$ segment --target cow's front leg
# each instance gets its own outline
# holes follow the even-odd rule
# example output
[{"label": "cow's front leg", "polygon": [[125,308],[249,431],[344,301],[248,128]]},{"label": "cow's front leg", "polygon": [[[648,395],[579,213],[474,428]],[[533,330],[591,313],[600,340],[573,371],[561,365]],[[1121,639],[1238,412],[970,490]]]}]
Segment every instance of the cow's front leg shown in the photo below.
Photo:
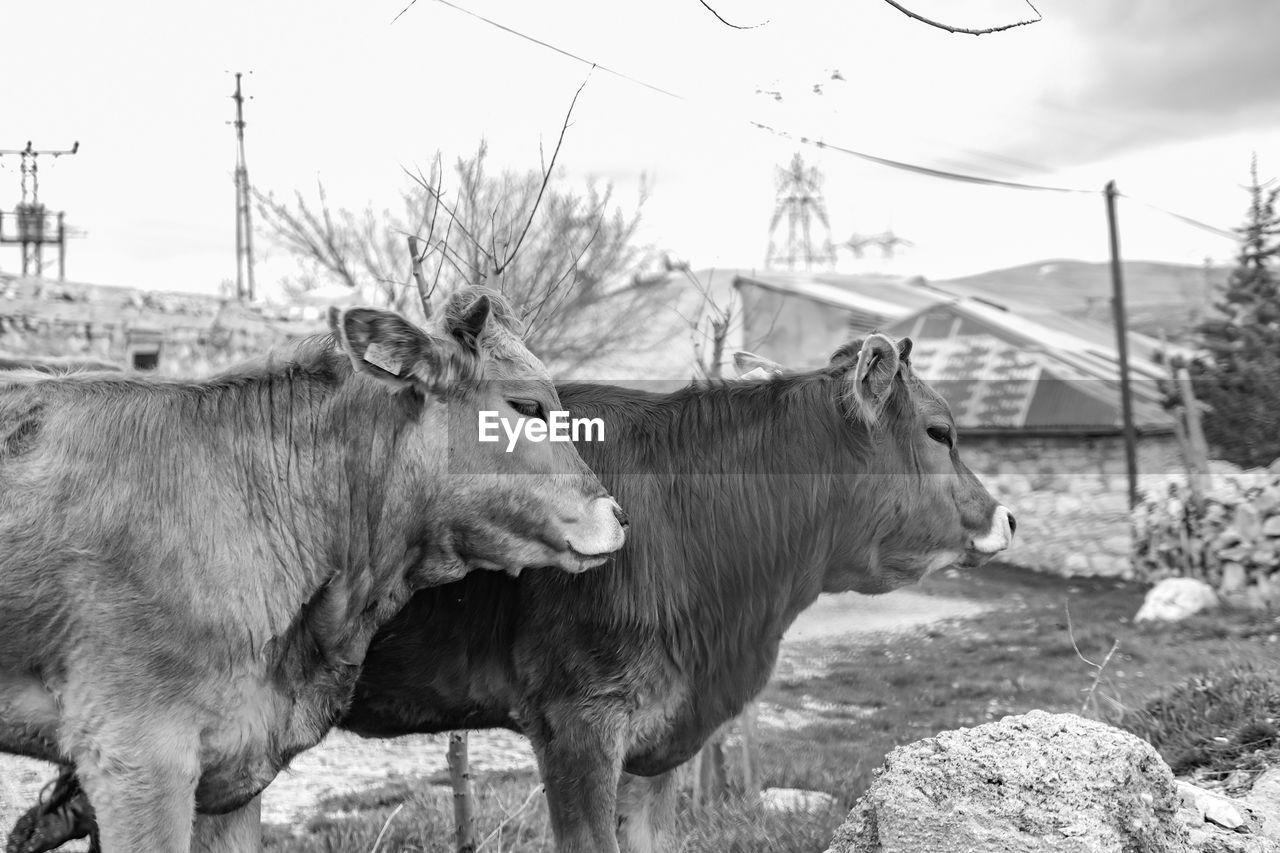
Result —
[{"label": "cow's front leg", "polygon": [[617,853],[615,805],[623,754],[623,715],[597,709],[564,707],[541,715],[539,723],[528,729],[544,782],[551,822],[559,853]]},{"label": "cow's front leg", "polygon": [[676,850],[678,791],[677,776],[673,771],[651,777],[641,777],[623,772],[620,778],[616,803],[618,844],[621,853],[656,853]]},{"label": "cow's front leg", "polygon": [[99,836],[104,853],[188,853],[195,814],[195,789],[199,772],[199,744],[195,733],[157,719],[162,713],[144,713],[115,717],[112,724],[93,730],[82,728],[65,740],[65,751],[73,760],[78,777],[97,818]]},{"label": "cow's front leg", "polygon": [[191,847],[192,853],[258,853],[263,849],[261,826],[261,794],[239,809],[222,815],[198,815],[195,822]]}]

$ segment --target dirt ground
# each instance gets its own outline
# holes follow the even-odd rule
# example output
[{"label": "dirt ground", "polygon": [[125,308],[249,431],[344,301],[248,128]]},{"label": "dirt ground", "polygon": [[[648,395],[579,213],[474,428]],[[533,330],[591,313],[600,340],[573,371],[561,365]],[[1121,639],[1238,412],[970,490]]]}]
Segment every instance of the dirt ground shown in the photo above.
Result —
[{"label": "dirt ground", "polygon": [[[319,799],[331,794],[356,792],[405,777],[417,776],[446,768],[447,736],[418,736],[386,740],[365,740],[336,730],[316,747],[297,757],[290,768],[277,778],[263,795],[263,821],[291,826],[315,813]],[[852,593],[824,596],[798,619],[784,639],[784,646],[812,648],[826,640],[901,631],[936,622],[976,616],[990,606],[968,600],[925,595],[909,588],[881,596],[870,597]],[[55,775],[51,764],[0,755],[0,833],[6,834],[17,818],[36,799],[42,787]],[[532,753],[525,738],[505,731],[472,732],[469,742],[470,762],[475,770],[499,770],[535,766]],[[761,715],[760,725],[793,725],[798,721]],[[84,845],[66,846],[65,850],[85,850]]]}]

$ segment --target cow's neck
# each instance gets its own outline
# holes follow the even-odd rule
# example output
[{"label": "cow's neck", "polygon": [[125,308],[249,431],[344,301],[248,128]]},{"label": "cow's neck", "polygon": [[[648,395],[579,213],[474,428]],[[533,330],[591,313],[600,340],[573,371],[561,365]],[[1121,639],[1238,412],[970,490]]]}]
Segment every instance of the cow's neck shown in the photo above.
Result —
[{"label": "cow's neck", "polygon": [[613,598],[605,607],[615,618],[653,625],[678,650],[677,658],[692,665],[694,699],[726,706],[702,709],[709,718],[729,715],[763,687],[772,669],[782,635],[801,611],[815,600],[838,537],[832,526],[842,524],[841,490],[835,487],[848,452],[838,439],[846,428],[830,384],[811,378],[767,384],[693,388],[607,413],[605,422],[615,428],[611,453],[628,457],[603,459],[584,444],[583,453],[597,470],[621,473],[606,484],[641,523],[656,513],[655,524],[675,534],[637,539],[608,579],[594,585],[599,595]]},{"label": "cow's neck", "polygon": [[374,632],[403,606],[411,595],[407,567],[421,558],[422,537],[407,536],[412,520],[393,516],[396,511],[430,515],[431,494],[424,489],[406,497],[399,492],[415,488],[395,461],[409,400],[390,400],[382,389],[350,379],[317,404],[262,419],[258,436],[243,436],[255,475],[248,489],[251,515],[269,525],[265,535],[274,585],[276,621],[287,612],[287,624],[275,624],[263,652],[271,679],[289,694],[290,726],[298,747],[311,746],[345,708]]}]

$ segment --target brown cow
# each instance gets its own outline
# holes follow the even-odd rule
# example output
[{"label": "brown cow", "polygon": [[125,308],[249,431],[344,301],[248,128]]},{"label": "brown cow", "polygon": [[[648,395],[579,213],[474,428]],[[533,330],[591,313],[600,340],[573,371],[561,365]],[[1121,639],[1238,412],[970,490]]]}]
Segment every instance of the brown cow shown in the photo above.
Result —
[{"label": "brown cow", "polygon": [[[561,852],[672,850],[675,797],[672,772],[766,685],[784,632],[821,591],[887,592],[951,562],[976,566],[1009,545],[1015,525],[1012,516],[990,496],[958,457],[956,427],[946,403],[909,369],[910,344],[875,335],[837,352],[821,371],[771,376],[760,382],[717,384],[662,394],[591,384],[559,384],[560,400],[575,417],[602,417],[607,440],[579,445],[581,454],[620,500],[641,514],[612,565],[578,577],[537,573],[514,578],[479,573],[453,584],[421,591],[375,637],[343,727],[371,737],[499,726],[526,733],[535,747]],[[82,817],[89,807],[82,796],[74,806]]]},{"label": "brown cow", "polygon": [[476,566],[518,574],[523,566],[552,566],[574,573],[598,566],[623,544],[625,517],[569,444],[521,442],[513,451],[477,441],[477,413],[559,407],[550,379],[511,330],[509,308],[485,294],[463,293],[450,304],[442,333],[429,335],[391,312],[359,308],[331,314],[332,335],[305,344],[287,357],[199,382],[151,381],[104,373],[0,380],[0,750],[73,764],[98,816],[106,853],[183,853],[193,847],[246,850],[259,846],[258,795],[292,756],[318,742],[346,708],[372,633],[421,587],[459,579]]},{"label": "brown cow", "polygon": [[626,546],[608,567],[581,577],[530,575],[517,579],[479,575],[419,594],[378,634],[342,727],[366,735],[387,736],[461,728],[508,727],[528,734],[539,760],[559,851],[566,853],[675,849],[668,832],[674,813],[673,772],[766,684],[786,628],[823,591],[882,593],[916,581],[925,573],[949,564],[976,565],[1009,545],[1015,524],[958,458],[955,423],[945,402],[909,370],[910,344],[875,335],[837,353],[823,370],[658,394],[604,386],[559,384],[561,399],[573,416],[603,418],[607,441],[580,445],[581,454],[619,498],[640,515]]}]

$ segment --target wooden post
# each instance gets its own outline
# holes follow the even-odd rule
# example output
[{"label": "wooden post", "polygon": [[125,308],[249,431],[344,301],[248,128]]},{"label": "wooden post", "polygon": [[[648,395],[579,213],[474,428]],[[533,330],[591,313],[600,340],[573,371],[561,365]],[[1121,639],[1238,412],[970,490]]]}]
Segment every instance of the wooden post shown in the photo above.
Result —
[{"label": "wooden post", "polygon": [[468,757],[468,737],[466,732],[450,734],[447,756],[451,785],[453,790],[456,831],[456,850],[460,853],[474,853],[476,845],[472,812],[472,798]]},{"label": "wooden post", "polygon": [[699,772],[699,785],[702,796],[707,804],[726,799],[727,789],[727,774],[725,763],[723,729],[705,744],[700,753]]},{"label": "wooden post", "polygon": [[1129,483],[1130,509],[1136,507],[1138,500],[1136,450],[1136,434],[1133,419],[1128,357],[1127,324],[1115,202],[1118,192],[1113,179],[1107,183],[1104,193],[1105,197],[1109,234],[1113,296],[1112,300],[1113,316],[1116,329],[1120,376],[1120,385],[1126,461]]},{"label": "wooden post", "polygon": [[1192,462],[1201,480],[1208,475],[1208,447],[1203,431],[1199,406],[1188,371],[1185,367],[1178,370],[1176,378],[1185,404],[1188,439]]},{"label": "wooden post", "polygon": [[748,798],[754,798],[760,791],[757,727],[758,708],[756,701],[747,704],[739,718],[742,746],[742,769],[743,795]]},{"label": "wooden post", "polygon": [[65,216],[65,212],[59,212],[57,216],[57,223],[59,254],[58,256],[59,272],[59,281],[65,281],[65,257],[66,243],[65,224],[64,220]]}]

